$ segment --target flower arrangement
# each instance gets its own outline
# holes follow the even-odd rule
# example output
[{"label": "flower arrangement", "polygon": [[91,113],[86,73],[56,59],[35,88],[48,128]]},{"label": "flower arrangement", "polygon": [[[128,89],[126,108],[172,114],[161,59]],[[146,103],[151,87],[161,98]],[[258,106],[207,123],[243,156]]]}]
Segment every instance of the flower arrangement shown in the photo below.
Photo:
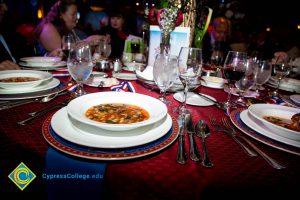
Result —
[{"label": "flower arrangement", "polygon": [[165,53],[164,52],[168,53],[170,46],[169,41],[170,43],[170,35],[173,30],[183,22],[183,14],[188,11],[189,0],[161,0],[158,5],[157,7],[153,7],[147,12],[150,26],[151,25],[157,25],[160,27],[162,34],[161,32],[162,37],[161,46],[161,53]]}]

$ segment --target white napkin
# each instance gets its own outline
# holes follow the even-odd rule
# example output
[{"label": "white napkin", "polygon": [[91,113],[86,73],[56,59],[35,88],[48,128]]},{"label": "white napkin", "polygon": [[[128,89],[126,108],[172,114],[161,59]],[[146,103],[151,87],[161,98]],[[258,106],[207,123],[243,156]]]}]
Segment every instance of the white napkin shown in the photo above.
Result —
[{"label": "white napkin", "polygon": [[153,75],[153,66],[147,66],[142,72],[138,70],[136,70],[136,72],[137,76],[138,76],[144,79],[149,81],[153,81],[154,80]]}]

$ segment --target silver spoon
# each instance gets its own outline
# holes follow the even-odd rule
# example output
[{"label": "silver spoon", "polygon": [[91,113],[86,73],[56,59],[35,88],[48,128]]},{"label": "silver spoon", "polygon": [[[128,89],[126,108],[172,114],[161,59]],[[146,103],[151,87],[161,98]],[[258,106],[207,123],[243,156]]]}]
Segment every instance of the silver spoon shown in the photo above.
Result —
[{"label": "silver spoon", "polygon": [[208,126],[205,121],[201,120],[197,123],[196,128],[196,135],[200,137],[202,142],[203,152],[203,158],[202,162],[203,166],[208,167],[212,167],[213,165],[213,164],[210,159],[208,155],[207,149],[206,145],[205,140],[210,134],[210,130]]}]

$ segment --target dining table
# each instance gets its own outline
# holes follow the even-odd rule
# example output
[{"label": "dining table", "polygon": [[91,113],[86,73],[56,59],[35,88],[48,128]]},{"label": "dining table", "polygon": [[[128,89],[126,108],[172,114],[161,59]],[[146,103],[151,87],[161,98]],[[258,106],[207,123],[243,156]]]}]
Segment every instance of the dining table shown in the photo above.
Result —
[{"label": "dining table", "polygon": [[[291,153],[264,143],[251,137],[237,129],[236,130],[260,149],[285,167],[284,169],[276,169],[270,166],[260,155],[253,157],[246,154],[228,134],[214,130],[209,119],[212,115],[219,122],[222,117],[230,118],[225,112],[213,105],[208,106],[186,105],[191,111],[192,119],[195,125],[200,120],[204,120],[210,128],[210,136],[206,138],[206,145],[210,158],[213,163],[213,167],[204,167],[200,161],[196,162],[189,158],[189,144],[188,133],[184,134],[184,140],[188,158],[186,164],[179,164],[176,160],[179,141],[175,138],[164,147],[149,153],[142,151],[141,155],[128,156],[124,159],[115,156],[111,159],[95,159],[73,153],[59,146],[52,145],[45,137],[45,132],[52,117],[60,108],[55,109],[37,118],[31,123],[23,126],[16,123],[28,117],[27,113],[35,111],[51,105],[57,104],[68,98],[67,94],[58,97],[46,103],[35,102],[0,111],[0,187],[0,194],[9,194],[9,198],[17,197],[39,199],[92,199],[153,200],[180,199],[184,200],[217,199],[288,199],[297,198],[299,194],[300,168],[300,154]],[[8,177],[20,163],[24,163],[36,177],[22,190]],[[200,86],[193,91],[200,92],[214,98],[219,102],[225,101],[228,93],[221,89]],[[147,87],[140,80],[128,80],[134,87],[136,93],[144,94],[155,98],[159,97],[159,90]],[[178,130],[177,113],[173,112],[173,108],[180,106],[180,102],[174,99],[173,92],[167,93],[167,99],[171,100],[172,104],[167,106],[168,112],[172,119],[174,132]],[[85,85],[85,90],[89,93],[98,93],[110,91],[110,87],[92,87]],[[201,139],[195,135],[195,140],[200,152],[201,158],[203,155]],[[67,76],[62,76],[58,79],[66,84],[71,79]],[[92,152],[97,150],[91,149]]]}]

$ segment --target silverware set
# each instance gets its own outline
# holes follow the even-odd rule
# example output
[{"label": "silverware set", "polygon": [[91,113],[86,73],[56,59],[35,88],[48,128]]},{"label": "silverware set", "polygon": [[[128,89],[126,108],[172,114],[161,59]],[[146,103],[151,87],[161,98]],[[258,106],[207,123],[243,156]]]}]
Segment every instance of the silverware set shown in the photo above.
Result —
[{"label": "silverware set", "polygon": [[[240,146],[249,156],[253,157],[257,156],[256,152],[257,153],[270,164],[273,168],[278,169],[282,169],[286,167],[272,158],[260,149],[249,140],[238,132],[231,124],[231,122],[225,117],[222,118],[220,123],[217,122],[216,118],[215,118],[211,116],[210,118],[210,122],[215,131],[217,131],[222,132],[230,136],[236,143],[240,145]],[[242,143],[242,141],[246,142],[253,150],[252,150]]]},{"label": "silverware set", "polygon": [[20,125],[25,125],[29,124],[36,118],[44,114],[45,114],[54,109],[63,107],[67,105],[68,105],[68,104],[73,98],[70,97],[68,98],[62,102],[42,109],[35,112],[28,113],[29,116],[30,114],[30,117],[25,119],[26,120],[23,120],[16,123]]},{"label": "silverware set", "polygon": [[55,98],[59,96],[63,95],[67,93],[67,91],[62,91],[64,92],[60,92],[52,93],[50,94],[45,96],[32,99],[26,99],[16,100],[1,102],[0,105],[0,110],[4,110],[17,107],[23,105],[36,102],[42,103],[46,103],[49,102]]},{"label": "silverware set", "polygon": [[[208,127],[206,123],[202,120],[201,120],[195,125],[194,126],[192,118],[190,114],[188,114],[184,116],[183,115],[179,116],[178,120],[179,126],[178,147],[177,158],[177,162],[181,164],[183,164],[187,163],[187,155],[185,145],[185,140],[184,138],[185,128],[187,131],[189,142],[189,155],[190,159],[196,162],[201,162],[203,166],[208,167],[212,167],[213,165],[208,155],[208,154],[205,141],[208,136],[209,136],[210,132]],[[203,158],[201,157],[194,135],[195,135],[201,138],[203,151]]]}]

